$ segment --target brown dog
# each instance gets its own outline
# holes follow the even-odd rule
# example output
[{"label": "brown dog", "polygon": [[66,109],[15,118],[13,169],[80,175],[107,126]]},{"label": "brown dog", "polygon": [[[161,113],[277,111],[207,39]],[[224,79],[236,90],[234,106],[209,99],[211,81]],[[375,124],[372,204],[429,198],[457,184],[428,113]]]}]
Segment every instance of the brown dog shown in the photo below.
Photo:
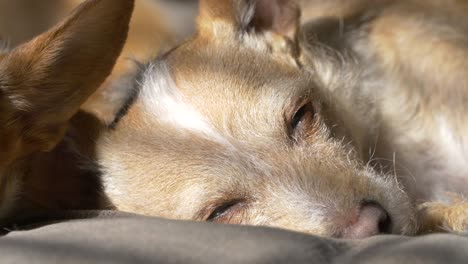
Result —
[{"label": "brown dog", "polygon": [[[0,99],[1,103],[0,156],[1,196],[0,211],[2,216],[8,215],[30,174],[35,172],[36,168],[31,160],[35,153],[52,150],[62,139],[67,130],[70,119],[78,112],[80,107],[101,84],[110,73],[126,39],[128,24],[133,8],[133,0],[91,0],[79,8],[66,20],[46,33],[0,56]],[[51,169],[44,175],[57,173]]]},{"label": "brown dog", "polygon": [[[300,33],[300,12],[294,1],[201,0],[195,37],[145,66],[127,89],[108,90],[127,99],[110,123],[98,115],[80,113],[74,116],[65,139],[52,152],[35,154],[28,157],[22,179],[22,193],[9,213],[1,216],[14,218],[26,212],[50,209],[115,208],[125,211],[179,219],[275,226],[327,236],[358,238],[381,233],[413,234],[418,231],[416,204],[427,201],[437,201],[438,191],[433,188],[422,188],[408,180],[408,174],[393,174],[393,160],[399,167],[420,166],[407,149],[425,154],[416,150],[427,141],[398,141],[408,135],[407,130],[420,131],[418,123],[425,120],[407,122],[406,117],[412,117],[405,107],[420,107],[420,103],[398,99],[412,91],[426,98],[429,91],[422,89],[411,89],[402,84],[417,84],[431,76],[429,64],[419,64],[409,50],[400,50],[400,45],[384,46],[394,40],[391,34],[381,34],[384,25],[394,25],[386,20],[396,16],[402,25],[395,38],[402,35],[417,36],[403,17],[439,10],[436,1],[422,2],[385,1],[373,7],[365,1],[356,1],[336,10],[321,4],[323,11],[305,12],[310,20],[301,27],[304,35]],[[421,214],[422,232],[427,231],[425,224],[444,214],[441,223],[451,230],[463,230],[467,205],[461,202],[459,206],[439,207],[431,205],[425,212],[436,210],[437,214]],[[464,84],[463,79],[453,71],[436,80],[442,84],[454,80]],[[455,3],[439,15],[446,18],[457,13]],[[426,71],[406,70],[406,59]],[[430,167],[418,172],[417,180],[435,171]],[[417,134],[432,143],[439,142],[427,132]],[[458,183],[450,183],[443,191],[457,192]],[[450,23],[445,28],[464,33],[462,27]],[[403,38],[414,41],[401,46],[417,45],[418,38]],[[428,60],[439,58],[435,52],[426,55]],[[425,189],[426,197],[412,188]],[[313,8],[316,1],[309,1],[306,8]],[[463,34],[455,34],[457,41],[463,40]],[[449,43],[453,38],[441,39]],[[443,94],[438,90],[429,94]],[[436,19],[438,25],[446,25]]]}]

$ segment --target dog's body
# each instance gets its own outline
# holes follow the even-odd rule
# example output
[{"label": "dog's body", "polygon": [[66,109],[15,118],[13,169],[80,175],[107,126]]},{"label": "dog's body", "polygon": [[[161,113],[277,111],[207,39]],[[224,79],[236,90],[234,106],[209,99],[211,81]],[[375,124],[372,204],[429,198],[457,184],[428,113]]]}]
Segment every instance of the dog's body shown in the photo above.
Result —
[{"label": "dog's body", "polygon": [[[468,189],[467,136],[468,132],[466,112],[468,106],[465,102],[468,96],[468,65],[464,59],[468,54],[468,22],[466,18],[468,4],[463,1],[384,1],[370,4],[366,1],[348,1],[341,9],[333,10],[326,6],[321,10],[319,5],[310,8],[316,12],[307,15],[317,18],[318,14],[323,14],[305,27],[316,37],[339,52],[337,59],[346,66],[341,70],[333,70],[338,75],[347,75],[350,66],[358,68],[353,90],[349,89],[350,83],[340,83],[336,85],[335,98],[342,98],[347,112],[356,114],[349,120],[358,120],[365,129],[364,139],[369,141],[362,144],[361,151],[369,153],[370,162],[385,170],[396,174],[415,203],[439,200],[445,204],[426,204],[421,207],[446,208],[444,214],[451,214],[460,221],[450,223],[462,230],[467,224],[468,209],[463,199]],[[436,213],[428,208],[424,213]],[[305,1],[311,6],[316,1]],[[447,208],[448,204],[452,204],[453,208]]]},{"label": "dog's body", "polygon": [[[437,202],[446,191],[466,195],[467,175],[464,171],[463,138],[463,99],[466,94],[466,64],[463,60],[467,40],[462,9],[467,5],[454,1],[432,20],[419,15],[440,11],[438,1],[385,1],[371,7],[366,1],[332,1],[343,9],[331,9],[314,1],[305,1],[303,34],[298,34],[299,11],[292,1],[258,1],[204,0],[200,2],[197,32],[193,38],[144,67],[131,86],[115,91],[127,99],[125,103],[118,103],[120,109],[111,122],[92,109],[74,116],[65,139],[51,152],[30,154],[20,162],[9,163],[8,170],[21,167],[21,194],[4,192],[5,217],[16,217],[26,212],[49,209],[113,208],[137,213],[181,219],[276,226],[327,236],[358,238],[384,232],[412,234],[418,231],[416,205],[425,202]],[[432,203],[422,216],[423,231],[434,227],[425,225],[440,215],[450,214],[434,224],[459,231],[466,227],[467,205],[462,202],[446,208]],[[10,173],[3,173],[4,182],[13,178]],[[423,51],[438,48],[423,57]],[[383,173],[372,170],[379,165]],[[430,25],[439,25],[437,32]],[[449,91],[445,86],[456,87]]]}]

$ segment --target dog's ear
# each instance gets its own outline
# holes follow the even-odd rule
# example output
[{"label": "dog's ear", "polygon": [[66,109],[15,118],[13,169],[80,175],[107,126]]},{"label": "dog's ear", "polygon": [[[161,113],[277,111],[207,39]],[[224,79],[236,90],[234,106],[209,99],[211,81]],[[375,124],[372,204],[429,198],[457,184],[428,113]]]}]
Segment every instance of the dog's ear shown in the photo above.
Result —
[{"label": "dog's ear", "polygon": [[200,34],[207,33],[213,33],[217,35],[224,32],[245,33],[259,34],[266,33],[273,33],[274,35],[283,37],[291,41],[296,41],[296,37],[300,23],[300,8],[295,0],[201,0],[198,21],[198,29]]},{"label": "dog's ear", "polygon": [[134,0],[88,0],[78,7],[65,21],[43,34],[8,53],[0,62],[0,155],[20,156],[35,151],[46,151],[51,149],[62,139],[69,121],[77,112],[81,106],[109,75],[121,51],[126,39],[128,27],[134,4]]}]

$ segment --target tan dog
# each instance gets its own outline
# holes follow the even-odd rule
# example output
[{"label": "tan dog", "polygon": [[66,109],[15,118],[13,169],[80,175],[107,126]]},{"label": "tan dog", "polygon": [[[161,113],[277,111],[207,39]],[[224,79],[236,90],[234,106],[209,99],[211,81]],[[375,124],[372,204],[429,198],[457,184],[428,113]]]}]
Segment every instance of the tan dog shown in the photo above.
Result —
[{"label": "tan dog", "polygon": [[[331,24],[322,19],[332,15],[325,12],[309,13],[313,22],[304,26],[305,40],[299,33],[299,10],[293,1],[202,0],[200,4],[197,32],[193,38],[146,66],[127,91],[119,90],[127,99],[112,122],[99,122],[99,115],[79,113],[73,119],[65,140],[51,152],[32,155],[27,159],[28,169],[22,181],[22,195],[18,195],[12,211],[1,216],[13,218],[34,210],[63,209],[111,208],[150,215],[181,219],[275,226],[327,236],[358,238],[381,233],[413,234],[418,231],[416,206],[421,196],[410,188],[412,183],[403,180],[405,191],[393,173],[378,173],[371,166],[386,165],[376,158],[386,158],[397,145],[390,135],[406,135],[394,132],[384,135],[378,133],[382,119],[386,133],[402,127],[398,124],[393,128],[391,115],[381,117],[381,109],[391,109],[394,102],[375,98],[379,93],[369,85],[390,84],[399,78],[378,79],[403,63],[393,62],[379,74],[374,72],[377,61],[366,45],[379,38],[378,31],[367,30],[387,19],[397,4],[379,6],[368,15],[366,5],[352,5],[342,13],[336,14]],[[465,221],[465,206],[461,203],[459,215],[443,218],[442,224],[450,224],[451,220]],[[358,23],[349,28],[341,27],[348,15]],[[367,155],[369,147],[377,147],[374,155]],[[396,86],[403,96],[408,87]],[[450,229],[460,229],[455,225],[449,225]],[[402,58],[411,58],[405,52]],[[400,164],[412,163],[409,159]]]},{"label": "tan dog", "polygon": [[[335,100],[340,101],[352,131],[359,131],[354,137],[364,158],[373,165],[389,173],[394,173],[420,209],[422,230],[466,230],[468,225],[468,204],[464,198],[468,193],[468,154],[466,116],[468,93],[468,65],[464,59],[468,54],[468,21],[466,17],[468,5],[465,1],[378,1],[327,1],[327,5],[319,1],[307,0],[302,2],[306,7],[304,20],[310,22],[303,27],[308,43],[326,43],[328,50],[328,60],[319,60],[312,54],[307,63],[322,78],[323,86],[332,92]],[[334,72],[331,76],[323,75],[323,72]]]}]

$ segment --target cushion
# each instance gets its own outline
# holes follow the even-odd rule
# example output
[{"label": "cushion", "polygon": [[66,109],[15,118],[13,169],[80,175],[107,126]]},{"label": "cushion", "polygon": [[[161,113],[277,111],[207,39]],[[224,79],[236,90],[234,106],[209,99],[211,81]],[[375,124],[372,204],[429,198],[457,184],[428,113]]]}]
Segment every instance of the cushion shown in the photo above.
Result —
[{"label": "cushion", "polygon": [[8,229],[6,233],[0,240],[0,249],[1,263],[59,263],[63,264],[80,263],[300,263],[450,263],[468,263],[468,236],[440,234],[419,237],[385,236],[378,236],[358,241],[332,239],[272,228],[228,225],[170,220],[109,211],[91,212],[77,212],[57,213],[35,219],[35,223]]}]

